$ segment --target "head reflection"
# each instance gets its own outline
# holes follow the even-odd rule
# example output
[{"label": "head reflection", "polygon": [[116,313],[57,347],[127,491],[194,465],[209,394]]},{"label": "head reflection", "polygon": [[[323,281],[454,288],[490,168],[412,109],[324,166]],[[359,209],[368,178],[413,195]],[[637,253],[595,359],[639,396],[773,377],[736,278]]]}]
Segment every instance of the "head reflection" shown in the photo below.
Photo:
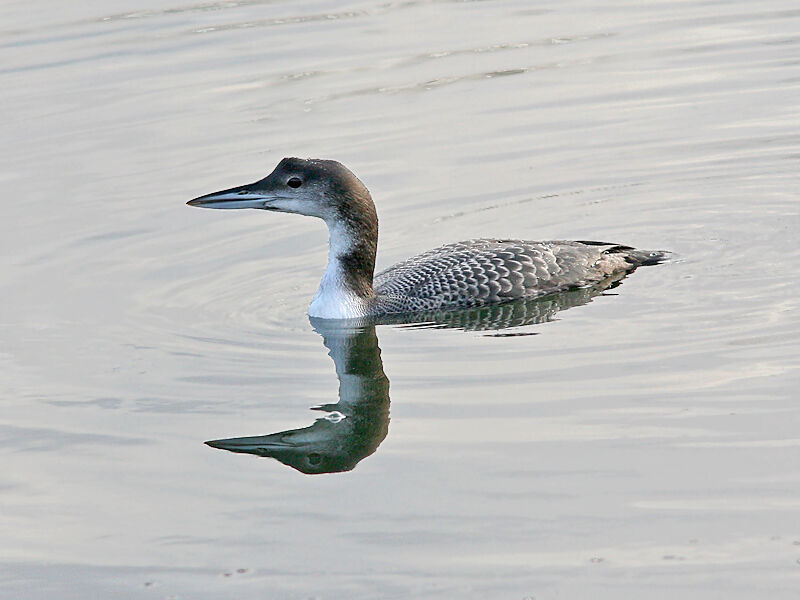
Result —
[{"label": "head reflection", "polygon": [[389,415],[389,382],[384,372],[374,325],[346,326],[342,322],[312,319],[313,328],[320,333],[334,363],[339,383],[339,402],[312,408],[329,413],[307,427],[260,436],[225,439],[206,442],[210,446],[231,451],[273,458],[304,473],[311,474],[350,471],[362,459],[372,454],[388,433]]},{"label": "head reflection", "polygon": [[[333,361],[339,382],[339,399],[337,403],[312,408],[328,413],[307,427],[258,436],[223,439],[205,442],[210,446],[234,452],[273,458],[303,473],[310,474],[342,472],[351,470],[364,458],[374,453],[388,433],[389,417],[389,381],[384,372],[374,324],[403,324],[411,326],[444,327],[475,331],[494,331],[552,321],[560,311],[590,302],[592,298],[616,286],[621,277],[592,287],[504,304],[457,311],[445,311],[384,318],[368,323],[364,322],[311,319],[312,327],[321,335]],[[532,332],[520,332],[515,335],[530,335]]]}]

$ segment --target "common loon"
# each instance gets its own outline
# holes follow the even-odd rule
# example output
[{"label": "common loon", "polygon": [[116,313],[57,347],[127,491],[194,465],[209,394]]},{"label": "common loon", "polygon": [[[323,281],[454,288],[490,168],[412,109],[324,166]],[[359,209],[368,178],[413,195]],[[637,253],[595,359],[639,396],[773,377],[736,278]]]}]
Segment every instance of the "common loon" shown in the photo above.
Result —
[{"label": "common loon", "polygon": [[619,244],[590,241],[531,241],[511,239],[474,239],[441,246],[392,266],[373,277],[378,237],[378,217],[368,189],[350,170],[335,160],[284,158],[271,174],[257,182],[208,194],[189,201],[190,206],[225,209],[252,208],[314,216],[324,220],[329,230],[329,256],[327,268],[308,310],[309,316],[330,319],[349,319],[436,310],[460,309],[541,296],[587,286],[630,272],[642,265],[658,264],[668,258],[669,252],[639,250]]}]

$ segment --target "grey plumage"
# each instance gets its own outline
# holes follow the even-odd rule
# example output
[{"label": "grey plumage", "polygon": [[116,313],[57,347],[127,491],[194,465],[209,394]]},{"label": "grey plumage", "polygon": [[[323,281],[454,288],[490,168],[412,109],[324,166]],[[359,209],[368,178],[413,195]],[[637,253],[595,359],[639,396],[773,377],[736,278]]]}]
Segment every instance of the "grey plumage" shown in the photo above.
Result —
[{"label": "grey plumage", "polygon": [[481,306],[524,298],[533,298],[577,288],[589,286],[615,275],[627,273],[644,264],[654,264],[666,259],[668,253],[639,251],[630,247],[601,242],[557,241],[539,242],[520,240],[476,239],[442,246],[401,262],[378,274],[374,279],[375,297],[372,308],[373,314],[386,314]]}]

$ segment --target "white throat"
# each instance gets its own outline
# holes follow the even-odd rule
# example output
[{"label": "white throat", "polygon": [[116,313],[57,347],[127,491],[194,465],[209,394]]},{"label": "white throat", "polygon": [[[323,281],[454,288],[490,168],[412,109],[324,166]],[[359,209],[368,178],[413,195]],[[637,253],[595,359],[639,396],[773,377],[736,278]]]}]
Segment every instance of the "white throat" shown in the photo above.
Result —
[{"label": "white throat", "polygon": [[335,223],[328,223],[329,229],[329,253],[328,264],[318,289],[308,309],[308,316],[331,319],[343,319],[363,317],[367,315],[367,305],[364,299],[360,297],[347,286],[344,266],[341,261],[341,257],[346,255],[354,245],[352,232],[342,225]]}]

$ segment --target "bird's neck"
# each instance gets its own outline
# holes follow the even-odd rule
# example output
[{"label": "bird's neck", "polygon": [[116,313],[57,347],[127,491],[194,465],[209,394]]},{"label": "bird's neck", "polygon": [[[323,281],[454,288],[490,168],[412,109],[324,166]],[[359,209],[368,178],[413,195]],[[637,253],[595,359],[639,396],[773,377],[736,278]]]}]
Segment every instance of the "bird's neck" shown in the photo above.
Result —
[{"label": "bird's neck", "polygon": [[313,317],[328,318],[354,318],[367,316],[371,302],[374,298],[373,280],[377,243],[377,219],[372,208],[372,215],[358,215],[362,218],[337,219],[328,221],[329,235],[329,253],[328,264],[316,294],[309,308],[309,315]]}]

